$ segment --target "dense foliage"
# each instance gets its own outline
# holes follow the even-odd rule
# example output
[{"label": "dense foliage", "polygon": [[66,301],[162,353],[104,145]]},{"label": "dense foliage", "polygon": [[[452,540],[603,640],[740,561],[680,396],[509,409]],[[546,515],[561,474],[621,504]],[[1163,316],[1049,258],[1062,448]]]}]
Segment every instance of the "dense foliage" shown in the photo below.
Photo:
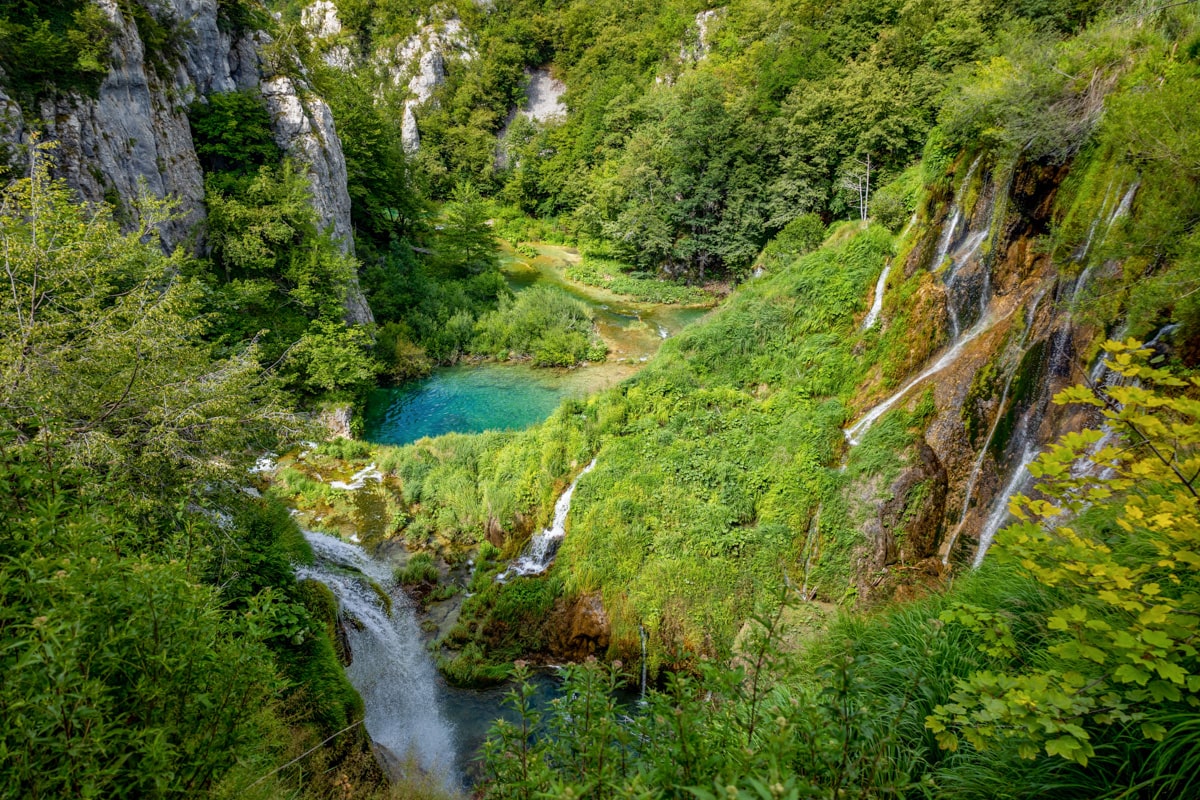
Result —
[{"label": "dense foliage", "polygon": [[[381,378],[401,381],[467,355],[566,366],[605,356],[586,307],[552,288],[510,293],[499,267],[498,230],[575,242],[585,251],[567,277],[647,300],[693,303],[708,297],[686,283],[731,278],[743,284],[718,311],[670,341],[636,378],[592,397],[567,400],[545,424],[523,432],[453,435],[394,450],[341,441],[314,456],[380,468],[371,496],[339,493],[296,461],[274,490],[307,510],[373,517],[366,539],[399,538],[415,553],[395,577],[429,601],[462,598],[433,646],[445,676],[463,685],[505,679],[514,658],[550,658],[563,611],[586,599],[605,611],[609,660],[646,654],[646,705],[623,709],[612,696],[631,671],[618,662],[568,667],[558,704],[538,711],[526,686],[515,695],[516,723],[498,725],[486,752],[486,797],[776,798],[1188,797],[1197,793],[1197,381],[1187,370],[1200,356],[1200,28],[1189,4],[928,0],[739,2],[704,14],[703,4],[568,0],[428,3],[338,0],[352,70],[330,66],[295,33],[302,4],[282,1],[277,24],[246,0],[221,0],[222,25],[269,24],[334,111],[347,162],[355,241],[339,243],[319,227],[303,171],[279,151],[262,98],[252,91],[198,98],[189,116],[208,191],[204,258],[162,254],[153,232],[168,210],[148,202],[117,224],[109,208],[81,206],[45,173],[45,153],[0,198],[7,290],[0,293],[0,707],[0,796],[351,796],[382,791],[360,724],[363,707],[339,666],[337,602],[317,582],[295,582],[292,565],[313,558],[285,507],[241,491],[253,455],[308,433],[290,408],[355,398]],[[1109,341],[1113,379],[1059,396],[1100,411],[1114,429],[1071,434],[1030,467],[1040,484],[981,568],[936,592],[904,555],[889,565],[921,599],[860,614],[867,531],[880,504],[896,502],[897,538],[925,511],[931,481],[892,498],[895,477],[920,465],[936,393],[915,391],[847,451],[843,425],[906,380],[948,339],[934,247],[951,194],[973,209],[987,185],[971,165],[1011,178],[1012,215],[995,214],[1001,228],[1037,205],[1041,222],[1005,255],[1008,265],[1048,264],[1046,304],[1086,361],[1119,323],[1135,338],[1176,325],[1176,350]],[[0,2],[0,59],[6,88],[25,106],[52,93],[93,90],[105,71],[110,29],[92,4]],[[422,147],[406,155],[400,131],[406,87],[386,67],[407,36],[457,17],[474,54],[449,57],[446,80],[416,112]],[[996,353],[974,377],[958,417],[977,447],[976,406],[995,402],[997,435],[1006,443],[1042,358],[1019,357],[1007,412]],[[569,533],[548,575],[496,580],[584,465],[596,459],[574,496]],[[505,124],[537,66],[566,80],[566,119]],[[140,0],[119,3],[160,63],[181,33]],[[375,329],[345,324],[345,299],[358,276],[376,312]],[[862,329],[873,287],[890,263],[882,323]],[[471,570],[463,586],[440,585],[442,566]]]},{"label": "dense foliage", "polygon": [[45,147],[37,150],[32,176],[9,185],[0,196],[0,239],[5,247],[9,289],[0,301],[0,370],[5,388],[0,409],[0,582],[4,594],[0,619],[3,733],[0,784],[5,797],[276,796],[296,778],[294,771],[269,780],[273,766],[343,728],[352,729],[319,758],[338,763],[364,787],[380,782],[355,723],[362,716],[361,702],[341,671],[326,624],[334,621],[294,580],[291,564],[312,557],[286,509],[240,492],[253,454],[304,428],[280,401],[277,385],[259,366],[253,343],[218,349],[206,341],[201,286],[190,278],[183,253],[165,257],[153,233],[163,210],[149,203],[139,210],[139,227],[122,234],[107,209],[78,205],[63,184],[47,179]]},{"label": "dense foliage", "polygon": [[[710,274],[744,276],[764,244],[794,218],[813,211],[828,220],[858,211],[853,189],[869,156],[872,185],[885,186],[922,151],[946,89],[960,67],[1006,54],[1014,41],[1050,42],[1092,20],[1104,3],[892,2],[877,3],[745,2],[710,10],[694,2],[505,2],[484,11],[470,3],[442,4],[415,23],[399,6],[345,1],[338,10],[352,20],[362,53],[385,52],[426,25],[458,17],[472,37],[472,61],[451,61],[446,82],[417,113],[422,145],[416,159],[437,197],[465,178],[478,182],[531,215],[564,217],[577,237],[597,244],[634,268],[683,272],[701,280]],[[522,69],[548,66],[567,83],[566,121],[538,124],[505,115],[526,89]]]}]

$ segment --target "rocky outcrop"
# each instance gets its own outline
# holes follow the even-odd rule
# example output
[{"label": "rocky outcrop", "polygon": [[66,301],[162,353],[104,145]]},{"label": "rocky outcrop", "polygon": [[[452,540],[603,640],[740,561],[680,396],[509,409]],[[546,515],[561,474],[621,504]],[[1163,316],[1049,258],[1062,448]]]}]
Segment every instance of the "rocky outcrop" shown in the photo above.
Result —
[{"label": "rocky outcrop", "polygon": [[[260,89],[270,109],[275,140],[284,151],[306,169],[318,218],[348,253],[354,251],[345,163],[330,109],[297,76],[303,71],[295,60],[278,68],[264,55],[271,38],[262,32],[234,35],[219,28],[217,0],[166,0],[154,9],[162,25],[176,32],[170,56],[148,54],[134,22],[124,16],[115,0],[95,0],[114,25],[110,69],[94,98],[69,93],[44,101],[39,111],[44,124],[41,140],[58,142],[55,172],[89,201],[117,201],[131,215],[143,194],[177,204],[179,218],[163,224],[159,230],[164,247],[199,246],[205,210],[203,176],[192,142],[186,107],[209,94],[244,89]],[[14,166],[23,166],[14,144],[29,145],[30,127],[13,102],[0,95],[0,140],[14,150]],[[348,322],[363,323],[373,319],[356,281],[349,289],[346,304]]]},{"label": "rocky outcrop", "polygon": [[402,121],[402,144],[407,152],[412,153],[419,149],[420,137],[417,122],[417,109],[432,99],[434,91],[446,81],[448,64],[473,60],[475,52],[460,20],[450,13],[442,11],[445,17],[442,21],[427,23],[390,53],[382,55],[395,87],[407,86],[409,96],[405,103]]},{"label": "rocky outcrop", "polygon": [[578,597],[571,602],[560,598],[547,621],[547,649],[551,658],[573,662],[580,662],[591,656],[602,654],[608,649],[611,639],[610,622],[599,594],[593,593]]},{"label": "rocky outcrop", "polygon": [[318,414],[317,422],[320,427],[327,432],[330,438],[344,438],[349,439],[353,438],[352,427],[352,410],[350,405],[346,404],[331,407],[323,410]]},{"label": "rocky outcrop", "polygon": [[325,63],[337,69],[348,70],[353,68],[354,61],[348,46],[342,42],[343,28],[334,3],[329,0],[319,0],[302,11],[302,25],[308,33],[314,44],[319,50]]},{"label": "rocky outcrop", "polygon": [[[554,76],[547,65],[539,68],[525,70],[525,101],[518,107],[511,109],[502,129],[499,134],[494,163],[499,170],[510,165],[512,144],[510,134],[513,129],[513,124],[520,116],[534,124],[548,124],[564,120],[568,111],[563,99],[567,89],[566,85]],[[526,126],[525,131],[533,130]]]},{"label": "rocky outcrop", "polygon": [[710,50],[711,44],[709,38],[710,26],[724,14],[725,8],[719,8],[702,11],[696,14],[692,30],[694,38],[682,46],[679,57],[680,61],[698,63],[706,58]]}]

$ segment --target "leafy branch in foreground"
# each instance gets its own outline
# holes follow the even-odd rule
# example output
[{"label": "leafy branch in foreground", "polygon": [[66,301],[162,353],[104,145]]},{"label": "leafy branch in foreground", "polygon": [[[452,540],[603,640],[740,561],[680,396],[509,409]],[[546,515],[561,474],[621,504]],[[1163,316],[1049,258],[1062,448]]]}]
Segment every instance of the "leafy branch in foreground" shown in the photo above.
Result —
[{"label": "leafy branch in foreground", "polygon": [[219,359],[202,340],[201,288],[181,274],[185,257],[163,255],[154,230],[171,215],[163,202],[143,201],[134,228],[123,235],[109,210],[78,203],[64,183],[49,178],[48,148],[35,147],[32,174],[0,191],[0,385],[0,434],[18,445],[34,441],[56,445],[66,461],[127,482],[137,496],[161,496],[175,486],[199,487],[232,475],[253,450],[269,444],[277,431],[295,427],[295,418],[279,405],[258,364],[254,343],[245,344]]},{"label": "leafy branch in foreground", "polygon": [[[944,749],[957,749],[960,735],[980,750],[1004,741],[1016,747],[1020,757],[1032,759],[1041,751],[1086,765],[1095,754],[1090,727],[1116,725],[1137,728],[1146,739],[1162,741],[1169,732],[1163,721],[1175,707],[1200,708],[1200,665],[1196,645],[1200,632],[1200,521],[1196,485],[1200,470],[1200,378],[1184,380],[1154,364],[1153,351],[1131,340],[1105,343],[1109,366],[1123,381],[1106,389],[1075,386],[1054,397],[1058,404],[1081,403],[1100,409],[1110,431],[1121,433],[1121,440],[1100,429],[1068,434],[1030,466],[1040,498],[1014,497],[1009,509],[1020,520],[998,538],[994,557],[1015,562],[1042,584],[1061,592],[1062,602],[1045,619],[1045,646],[1024,663],[1044,666],[1001,672],[979,672],[960,682],[949,703],[937,707],[926,721]],[[1121,502],[1114,535],[1084,530],[1072,519],[1091,504]],[[991,623],[960,608],[943,619],[975,627]],[[1106,471],[1098,476],[1078,468],[1081,458]]]}]

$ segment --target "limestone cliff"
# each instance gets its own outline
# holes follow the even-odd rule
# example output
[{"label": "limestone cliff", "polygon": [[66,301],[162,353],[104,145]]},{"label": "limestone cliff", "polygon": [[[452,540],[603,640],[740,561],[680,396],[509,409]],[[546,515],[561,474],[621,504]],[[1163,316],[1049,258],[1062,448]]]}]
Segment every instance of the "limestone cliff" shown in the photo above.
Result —
[{"label": "limestone cliff", "polygon": [[[210,94],[243,89],[261,90],[271,116],[274,139],[285,153],[305,166],[318,219],[348,253],[354,251],[345,163],[330,107],[304,83],[302,65],[291,55],[267,57],[273,43],[265,32],[232,33],[219,26],[217,0],[166,0],[153,8],[159,22],[175,33],[176,45],[169,54],[149,54],[134,22],[123,15],[115,0],[94,0],[113,23],[110,69],[94,97],[66,93],[41,101],[40,121],[26,120],[15,103],[0,91],[0,141],[8,146],[12,163],[21,166],[21,148],[29,143],[32,129],[41,128],[41,141],[58,141],[56,172],[88,201],[115,200],[131,212],[143,190],[155,198],[171,198],[179,205],[180,217],[160,230],[165,247],[202,247],[204,185],[201,168],[194,148],[186,113],[188,105]],[[358,324],[372,322],[371,311],[355,279],[346,294],[347,321]]]}]

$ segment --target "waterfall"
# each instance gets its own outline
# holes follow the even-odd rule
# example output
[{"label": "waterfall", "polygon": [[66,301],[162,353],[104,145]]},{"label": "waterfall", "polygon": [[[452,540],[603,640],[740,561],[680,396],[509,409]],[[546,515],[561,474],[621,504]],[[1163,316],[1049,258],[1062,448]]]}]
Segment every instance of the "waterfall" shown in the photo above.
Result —
[{"label": "waterfall", "polygon": [[1114,211],[1108,222],[1108,228],[1111,229],[1114,224],[1122,218],[1128,215],[1131,209],[1134,198],[1140,186],[1140,181],[1135,181],[1125,193],[1117,207]]},{"label": "waterfall", "polygon": [[1099,226],[1100,222],[1104,217],[1108,208],[1111,199],[1113,183],[1111,179],[1106,189],[1105,195],[1098,213],[1093,219],[1088,231],[1084,244],[1076,252],[1073,256],[1073,260],[1080,262],[1086,258],[1091,249],[1095,234]]},{"label": "waterfall", "polygon": [[640,703],[645,705],[645,699],[647,684],[647,635],[644,626],[639,625],[639,629],[641,645],[641,670]]},{"label": "waterfall", "polygon": [[574,491],[580,479],[595,467],[597,461],[593,459],[579,474],[559,498],[555,505],[552,525],[533,536],[524,552],[505,572],[497,576],[497,580],[501,582],[512,576],[529,576],[541,574],[550,567],[566,532],[565,527]]},{"label": "waterfall", "polygon": [[1028,466],[1039,453],[1039,448],[1035,445],[1027,445],[1022,454],[1021,460],[1003,491],[999,494],[980,534],[979,545],[972,565],[976,568],[980,566],[996,534],[1007,520],[1010,515],[1008,508],[1009,500],[1019,491],[1027,476]]},{"label": "waterfall", "polygon": [[424,647],[414,611],[403,593],[393,594],[393,611],[389,617],[369,579],[386,586],[393,582],[388,565],[370,558],[361,548],[330,536],[308,531],[303,532],[317,557],[314,566],[297,566],[297,579],[314,579],[328,586],[339,602],[339,615],[348,621],[344,626],[353,659],[346,671],[347,677],[362,697],[365,705],[365,725],[373,741],[401,759],[411,754],[424,770],[441,775],[449,781],[456,757],[452,729],[440,710],[438,681],[434,666]]},{"label": "waterfall", "polygon": [[[950,556],[969,514],[971,501],[989,448],[1005,412],[1005,405],[1019,366],[1019,362],[1008,375],[1000,397],[995,418],[981,446],[965,488],[963,503],[958,522],[943,555],[942,564],[948,564]],[[1017,347],[1018,356],[1024,352],[1035,321],[1038,307],[1045,294],[1044,290],[1036,296],[1027,315],[1026,328]]]},{"label": "waterfall", "polygon": [[932,265],[932,269],[938,269],[948,253],[954,241],[958,226],[962,218],[963,212],[962,206],[971,181],[982,159],[982,153],[972,163],[967,173],[955,194],[951,210],[949,222],[944,227]]},{"label": "waterfall", "polygon": [[967,345],[994,326],[1000,320],[985,316],[970,330],[958,338],[954,345],[941,356],[935,363],[905,385],[901,389],[869,411],[856,423],[844,431],[845,436],[851,447],[859,444],[862,435],[881,417],[899,402],[916,386],[954,363]]},{"label": "waterfall", "polygon": [[873,327],[881,314],[883,298],[886,284],[893,263],[890,259],[885,265],[876,284],[874,297],[872,306],[861,328],[863,332]]},{"label": "waterfall", "polygon": [[1006,486],[996,497],[989,515],[981,532],[973,566],[979,567],[996,534],[1009,517],[1008,508],[1009,499],[1020,491],[1028,477],[1028,465],[1040,452],[1038,432],[1052,402],[1054,376],[1068,374],[1072,357],[1070,316],[1051,334],[1049,351],[1045,362],[1046,371],[1041,382],[1041,394],[1024,415],[1014,430],[1010,447],[1015,446],[1020,456]]}]

